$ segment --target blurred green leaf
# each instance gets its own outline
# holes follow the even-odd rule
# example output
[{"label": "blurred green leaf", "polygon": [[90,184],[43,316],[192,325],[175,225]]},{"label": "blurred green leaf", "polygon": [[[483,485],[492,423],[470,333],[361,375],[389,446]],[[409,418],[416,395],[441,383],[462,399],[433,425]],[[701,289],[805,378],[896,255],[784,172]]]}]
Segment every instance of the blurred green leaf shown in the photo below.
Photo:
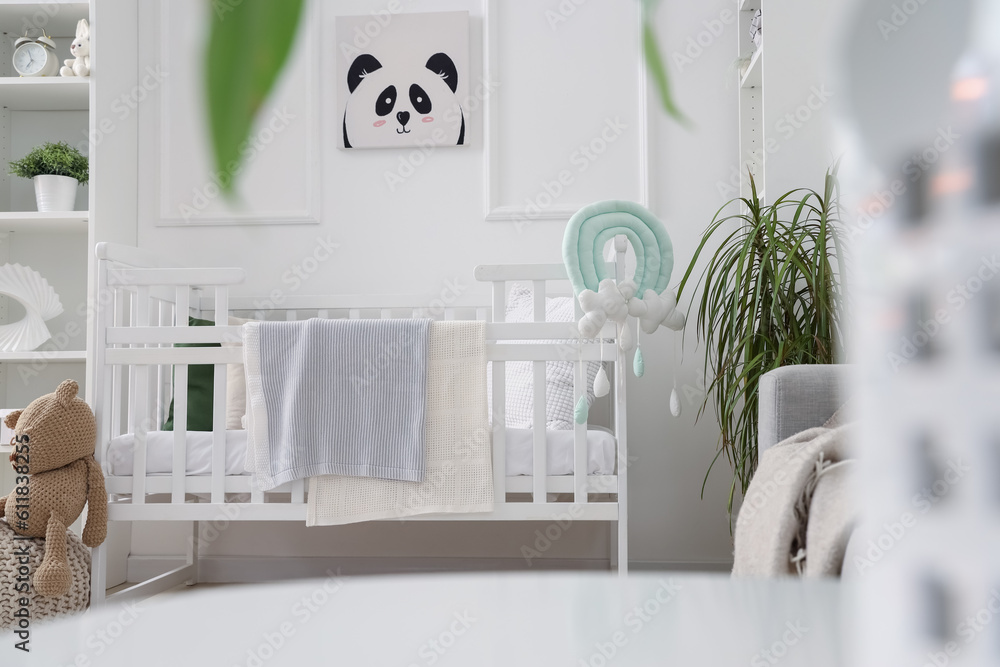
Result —
[{"label": "blurred green leaf", "polygon": [[668,115],[684,126],[690,126],[690,122],[679,109],[674,100],[672,95],[668,73],[661,54],[653,24],[652,11],[655,0],[641,0],[643,53],[649,73],[656,88],[661,105]]},{"label": "blurred green leaf", "polygon": [[256,117],[273,88],[291,51],[305,0],[211,0],[212,22],[206,53],[206,78],[209,127],[216,170],[221,173],[220,186],[226,194],[231,194],[237,177],[243,166],[243,145],[250,135]]}]

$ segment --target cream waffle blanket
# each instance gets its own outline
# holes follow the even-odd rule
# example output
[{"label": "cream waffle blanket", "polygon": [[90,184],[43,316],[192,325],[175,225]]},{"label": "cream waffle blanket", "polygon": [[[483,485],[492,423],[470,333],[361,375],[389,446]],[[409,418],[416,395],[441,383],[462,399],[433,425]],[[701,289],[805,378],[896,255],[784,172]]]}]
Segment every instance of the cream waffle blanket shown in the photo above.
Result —
[{"label": "cream waffle blanket", "polygon": [[493,510],[491,443],[487,417],[486,386],[485,326],[482,321],[431,322],[428,342],[425,436],[425,472],[423,481],[415,482],[333,475],[311,477],[309,484],[307,526],[335,525],[432,513],[464,513],[489,512]]}]

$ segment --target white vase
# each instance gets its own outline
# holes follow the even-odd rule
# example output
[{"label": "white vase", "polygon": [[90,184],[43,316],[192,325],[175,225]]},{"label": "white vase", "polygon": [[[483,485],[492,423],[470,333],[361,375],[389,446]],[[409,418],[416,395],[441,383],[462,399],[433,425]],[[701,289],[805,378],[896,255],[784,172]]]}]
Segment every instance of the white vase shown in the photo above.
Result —
[{"label": "white vase", "polygon": [[40,175],[33,178],[35,190],[37,207],[39,212],[50,212],[73,211],[75,207],[78,185],[77,179],[68,176],[52,175]]}]

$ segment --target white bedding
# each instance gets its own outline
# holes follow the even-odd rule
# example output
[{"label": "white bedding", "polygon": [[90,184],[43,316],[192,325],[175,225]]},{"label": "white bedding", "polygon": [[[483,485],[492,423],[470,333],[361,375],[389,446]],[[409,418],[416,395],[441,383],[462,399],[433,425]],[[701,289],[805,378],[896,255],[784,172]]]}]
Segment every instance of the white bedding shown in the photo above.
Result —
[{"label": "white bedding", "polygon": [[[533,467],[533,431],[529,429],[506,429],[506,476],[531,476]],[[588,475],[613,475],[615,464],[615,440],[612,433],[604,429],[592,428],[587,432],[588,448]],[[574,470],[572,430],[551,430],[546,432],[547,446],[547,471],[549,475],[571,475]],[[153,431],[148,433],[146,449],[147,475],[169,475],[172,469],[174,433],[170,431]],[[213,434],[209,432],[187,432],[187,475],[210,475],[211,467]],[[133,468],[133,434],[124,434],[113,439],[106,450],[106,467],[114,476],[131,476]],[[227,430],[226,435],[226,475],[247,475],[244,465],[247,436],[246,430]]]}]

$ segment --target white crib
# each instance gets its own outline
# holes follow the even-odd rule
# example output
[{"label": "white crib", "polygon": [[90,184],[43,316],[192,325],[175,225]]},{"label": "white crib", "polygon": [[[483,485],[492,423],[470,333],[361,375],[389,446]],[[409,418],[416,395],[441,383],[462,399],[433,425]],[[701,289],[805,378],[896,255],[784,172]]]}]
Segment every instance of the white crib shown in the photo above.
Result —
[{"label": "white crib", "polygon": [[[418,297],[360,296],[285,296],[277,307],[273,299],[229,296],[229,288],[245,280],[241,268],[184,268],[133,247],[104,243],[97,245],[98,271],[95,360],[91,381],[98,424],[97,459],[104,466],[109,497],[109,521],[193,521],[194,531],[184,566],[106,597],[107,544],[93,550],[92,604],[143,597],[198,578],[199,521],[306,521],[306,484],[301,479],[265,493],[254,487],[248,474],[226,474],[226,364],[242,363],[241,327],[229,326],[229,314],[248,313],[257,319],[304,319],[310,317],[431,317],[437,319],[477,319],[486,321],[487,357],[493,364],[491,414],[503,416],[505,401],[505,361],[533,361],[534,395],[534,424],[546,424],[545,361],[574,362],[574,402],[586,393],[586,362],[604,359],[612,379],[611,426],[617,446],[614,475],[587,475],[587,424],[573,427],[573,475],[547,475],[545,428],[532,429],[532,476],[506,476],[506,420],[492,418],[494,512],[478,514],[437,514],[412,517],[406,520],[458,521],[511,520],[553,521],[569,512],[574,521],[605,521],[618,524],[612,542],[612,565],[624,576],[628,560],[626,496],[627,464],[625,358],[618,348],[616,327],[610,322],[597,339],[583,340],[569,333],[576,325],[545,322],[545,297],[568,294],[568,288],[553,292],[553,285],[568,285],[563,265],[501,265],[476,267],[475,279],[492,283],[492,304],[454,302],[447,305]],[[188,475],[187,456],[188,368],[190,364],[215,365],[210,474]],[[172,435],[172,468],[169,474],[147,475],[147,434],[160,428],[173,396],[175,429]],[[508,282],[531,282],[534,322],[504,323]],[[131,474],[113,474],[105,456],[112,438],[133,433]],[[215,321],[216,326],[188,326],[188,315]],[[617,268],[624,264],[624,243],[617,243]],[[222,347],[174,347],[178,344],[222,343]]]}]

